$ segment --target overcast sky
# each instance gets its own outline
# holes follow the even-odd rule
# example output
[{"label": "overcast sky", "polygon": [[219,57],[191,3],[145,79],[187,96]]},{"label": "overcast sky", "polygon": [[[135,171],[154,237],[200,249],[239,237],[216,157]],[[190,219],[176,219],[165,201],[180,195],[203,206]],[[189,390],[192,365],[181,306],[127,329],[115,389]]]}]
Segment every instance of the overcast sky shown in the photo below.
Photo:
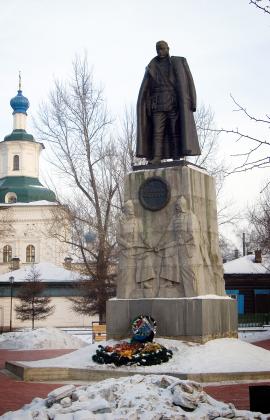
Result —
[{"label": "overcast sky", "polygon": [[[261,12],[244,0],[146,0],[1,0],[0,5],[0,55],[1,59],[0,80],[0,134],[2,138],[12,130],[12,115],[9,101],[16,93],[18,82],[18,70],[22,72],[23,93],[30,100],[29,119],[36,114],[38,105],[46,98],[55,78],[65,79],[71,72],[71,62],[75,55],[87,52],[89,63],[94,69],[95,79],[103,85],[110,109],[116,118],[121,114],[125,105],[135,104],[145,67],[155,55],[155,41],[163,39],[169,43],[171,55],[179,55],[187,58],[196,86],[198,102],[210,106],[214,112],[217,127],[240,128],[269,138],[269,129],[263,132],[258,125],[252,127],[240,114],[235,112],[230,93],[253,114],[263,117],[269,110],[270,86],[269,82],[270,66],[270,16]],[[233,197],[239,207],[245,208],[250,200],[254,200],[267,174],[266,170],[250,174],[233,175],[227,183],[226,193]],[[223,153],[228,156],[239,151],[239,147],[227,136],[222,136]],[[29,120],[29,132],[33,131]]]}]

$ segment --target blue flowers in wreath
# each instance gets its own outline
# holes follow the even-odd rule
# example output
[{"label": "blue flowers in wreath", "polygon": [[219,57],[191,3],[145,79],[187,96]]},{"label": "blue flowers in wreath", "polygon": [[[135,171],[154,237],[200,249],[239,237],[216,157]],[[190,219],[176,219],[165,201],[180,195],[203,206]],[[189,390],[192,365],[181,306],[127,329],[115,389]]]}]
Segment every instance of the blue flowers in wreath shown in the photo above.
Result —
[{"label": "blue flowers in wreath", "polygon": [[155,334],[156,334],[156,326],[157,326],[156,322],[151,316],[145,315],[141,315],[133,319],[133,320],[131,324],[132,334],[132,338],[131,342],[152,342]]}]

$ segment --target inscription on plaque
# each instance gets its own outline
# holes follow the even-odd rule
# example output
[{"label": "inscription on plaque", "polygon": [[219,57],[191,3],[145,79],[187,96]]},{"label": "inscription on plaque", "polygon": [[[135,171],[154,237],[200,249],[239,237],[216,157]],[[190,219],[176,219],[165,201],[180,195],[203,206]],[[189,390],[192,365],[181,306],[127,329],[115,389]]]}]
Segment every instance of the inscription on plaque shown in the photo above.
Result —
[{"label": "inscription on plaque", "polygon": [[167,182],[163,178],[159,177],[151,177],[144,181],[140,187],[139,192],[139,199],[142,206],[147,209],[152,211],[156,211],[160,210],[166,206],[170,199],[170,188]]}]

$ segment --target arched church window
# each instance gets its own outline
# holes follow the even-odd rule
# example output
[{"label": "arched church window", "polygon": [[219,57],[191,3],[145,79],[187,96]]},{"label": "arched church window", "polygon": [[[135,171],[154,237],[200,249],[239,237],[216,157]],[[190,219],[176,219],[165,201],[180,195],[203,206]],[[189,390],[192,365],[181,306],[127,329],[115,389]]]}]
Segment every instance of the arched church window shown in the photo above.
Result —
[{"label": "arched church window", "polygon": [[19,155],[14,155],[13,160],[13,170],[16,171],[14,170],[18,170],[20,169],[19,165],[20,167],[19,162]]},{"label": "arched church window", "polygon": [[28,245],[26,248],[26,262],[35,262],[35,247],[32,245]]},{"label": "arched church window", "polygon": [[9,262],[11,261],[12,257],[12,247],[9,245],[5,245],[3,248],[3,261],[4,263]]}]

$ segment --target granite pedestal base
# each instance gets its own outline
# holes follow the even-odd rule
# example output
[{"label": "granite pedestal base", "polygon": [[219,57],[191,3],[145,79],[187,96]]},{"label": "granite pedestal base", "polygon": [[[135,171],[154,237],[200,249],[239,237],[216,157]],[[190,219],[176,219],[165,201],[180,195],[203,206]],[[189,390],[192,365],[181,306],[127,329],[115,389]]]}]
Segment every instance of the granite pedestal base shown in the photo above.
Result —
[{"label": "granite pedestal base", "polygon": [[237,308],[235,299],[221,298],[191,298],[165,299],[161,298],[145,299],[112,299],[107,302],[107,339],[123,339],[131,336],[131,321],[137,316],[141,314],[152,316],[157,322],[157,337],[161,337],[189,341],[193,341],[203,343],[212,339],[227,337],[237,337]]}]

